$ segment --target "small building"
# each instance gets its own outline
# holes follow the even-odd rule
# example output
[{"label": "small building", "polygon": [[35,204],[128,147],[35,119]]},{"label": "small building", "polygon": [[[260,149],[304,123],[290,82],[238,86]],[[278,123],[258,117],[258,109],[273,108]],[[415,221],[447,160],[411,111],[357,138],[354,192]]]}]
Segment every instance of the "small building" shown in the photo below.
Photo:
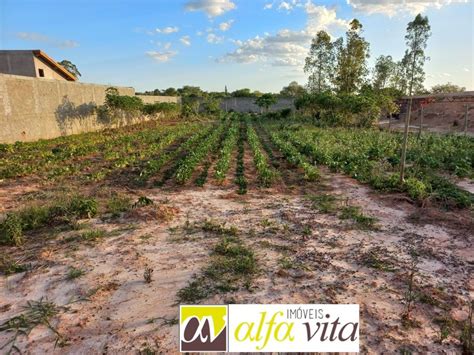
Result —
[{"label": "small building", "polygon": [[44,52],[40,50],[0,50],[0,73],[7,74],[50,79],[73,81],[77,81],[76,77],[69,72]]}]

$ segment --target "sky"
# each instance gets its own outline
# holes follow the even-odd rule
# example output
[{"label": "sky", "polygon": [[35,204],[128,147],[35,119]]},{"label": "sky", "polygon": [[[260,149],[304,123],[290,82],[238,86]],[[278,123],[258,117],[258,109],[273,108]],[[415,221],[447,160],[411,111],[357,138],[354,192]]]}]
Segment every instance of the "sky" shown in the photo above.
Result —
[{"label": "sky", "polygon": [[209,91],[223,91],[226,85],[230,92],[244,87],[265,92],[277,92],[293,80],[305,85],[307,78],[303,71],[304,60],[308,52],[312,37],[320,30],[325,30],[335,38],[343,35],[351,19],[356,18],[363,24],[363,35],[370,43],[369,67],[373,67],[374,59],[380,55],[391,55],[396,60],[402,59],[406,46],[404,38],[407,24],[418,12],[428,16],[433,31],[426,50],[430,60],[425,66],[426,76],[425,87],[430,88],[434,85],[449,82],[474,90],[474,0],[173,0],[77,0],[73,1],[39,0],[0,0],[0,49],[41,49],[58,61],[68,59],[77,66],[82,75],[79,81],[111,85],[132,86],[138,91],[193,85]]}]

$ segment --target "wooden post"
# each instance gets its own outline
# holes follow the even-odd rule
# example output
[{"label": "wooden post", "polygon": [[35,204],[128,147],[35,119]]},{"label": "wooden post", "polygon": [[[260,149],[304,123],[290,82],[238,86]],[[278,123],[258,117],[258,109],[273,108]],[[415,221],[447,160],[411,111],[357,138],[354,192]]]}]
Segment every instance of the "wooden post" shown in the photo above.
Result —
[{"label": "wooden post", "polygon": [[402,153],[400,167],[400,181],[402,184],[405,180],[405,173],[406,159],[407,149],[408,143],[409,129],[410,122],[412,109],[413,99],[410,91],[410,96],[408,110],[407,115],[405,119],[404,135],[403,138]]},{"label": "wooden post", "polygon": [[420,114],[420,118],[419,131],[418,137],[421,137],[422,131],[423,120],[424,112],[423,105],[422,105],[420,110],[421,110]]},{"label": "wooden post", "polygon": [[468,123],[469,107],[469,106],[467,103],[466,106],[465,118],[464,125],[464,135],[467,135]]}]

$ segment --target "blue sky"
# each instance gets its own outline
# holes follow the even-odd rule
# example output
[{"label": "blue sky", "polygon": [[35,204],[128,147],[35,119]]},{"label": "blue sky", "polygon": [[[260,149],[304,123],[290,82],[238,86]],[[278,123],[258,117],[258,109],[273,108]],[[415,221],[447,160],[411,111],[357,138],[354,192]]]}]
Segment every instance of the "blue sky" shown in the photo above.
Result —
[{"label": "blue sky", "polygon": [[77,65],[82,74],[81,81],[114,85],[133,86],[139,91],[196,84],[206,90],[222,90],[226,84],[231,91],[245,87],[255,90],[276,92],[293,80],[303,84],[307,81],[301,68],[312,37],[319,30],[324,29],[334,36],[341,36],[351,18],[358,18],[364,26],[364,35],[370,43],[371,58],[369,64],[380,54],[390,54],[397,60],[403,55],[405,48],[404,34],[407,23],[419,12],[428,15],[432,28],[427,53],[431,58],[425,67],[427,76],[425,84],[428,88],[435,84],[449,82],[474,90],[473,0],[348,0],[338,1],[296,0],[82,0],[73,1],[32,0],[0,0],[0,49],[41,49],[57,60],[68,59]]}]

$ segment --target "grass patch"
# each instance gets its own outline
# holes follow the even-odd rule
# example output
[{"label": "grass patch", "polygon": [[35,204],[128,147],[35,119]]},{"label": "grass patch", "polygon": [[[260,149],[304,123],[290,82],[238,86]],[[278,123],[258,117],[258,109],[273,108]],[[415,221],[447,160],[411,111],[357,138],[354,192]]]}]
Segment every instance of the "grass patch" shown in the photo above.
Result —
[{"label": "grass patch", "polygon": [[355,222],[357,226],[361,229],[367,230],[376,229],[376,223],[377,219],[373,217],[365,215],[362,211],[360,207],[356,206],[346,206],[341,210],[340,218],[344,220],[351,220]]},{"label": "grass patch", "polygon": [[132,205],[130,197],[123,195],[114,194],[107,202],[107,213],[109,213],[113,219],[121,216],[121,214],[128,211],[132,209]]},{"label": "grass patch", "polygon": [[2,255],[1,257],[0,255],[0,273],[2,273],[6,276],[26,271],[29,269],[29,265],[23,264],[19,261],[15,260],[10,257],[6,255]]},{"label": "grass patch", "polygon": [[80,234],[79,238],[82,240],[87,241],[91,241],[93,242],[101,239],[105,237],[106,236],[106,232],[104,230],[98,229],[93,229],[84,232]]},{"label": "grass patch", "polygon": [[66,275],[66,279],[70,281],[78,278],[84,275],[85,273],[85,271],[81,269],[73,267],[70,267]]},{"label": "grass patch", "polygon": [[362,254],[361,259],[361,263],[366,266],[372,268],[379,270],[388,272],[392,272],[396,271],[396,267],[393,264],[389,259],[388,254],[389,253],[386,249],[379,247],[375,247]]},{"label": "grass patch", "polygon": [[91,218],[97,214],[97,203],[95,199],[82,196],[73,196],[73,197],[58,201],[57,203],[45,206],[33,206],[27,207],[15,212],[8,213],[6,217],[0,222],[0,244],[19,246],[23,244],[24,240],[24,232],[33,231],[46,226],[73,225],[78,219]]},{"label": "grass patch", "polygon": [[197,276],[185,287],[178,291],[177,295],[179,303],[195,303],[214,294],[220,293],[224,293],[238,290],[242,286],[248,289],[250,286],[252,276],[257,272],[257,263],[253,251],[241,243],[241,242],[235,235],[226,235],[216,244],[212,252],[210,263],[203,270],[201,274]]},{"label": "grass patch", "polygon": [[336,196],[327,194],[321,194],[319,195],[312,195],[308,196],[309,199],[312,203],[312,208],[317,210],[322,213],[328,214],[336,212],[338,208],[337,203],[338,199]]}]

